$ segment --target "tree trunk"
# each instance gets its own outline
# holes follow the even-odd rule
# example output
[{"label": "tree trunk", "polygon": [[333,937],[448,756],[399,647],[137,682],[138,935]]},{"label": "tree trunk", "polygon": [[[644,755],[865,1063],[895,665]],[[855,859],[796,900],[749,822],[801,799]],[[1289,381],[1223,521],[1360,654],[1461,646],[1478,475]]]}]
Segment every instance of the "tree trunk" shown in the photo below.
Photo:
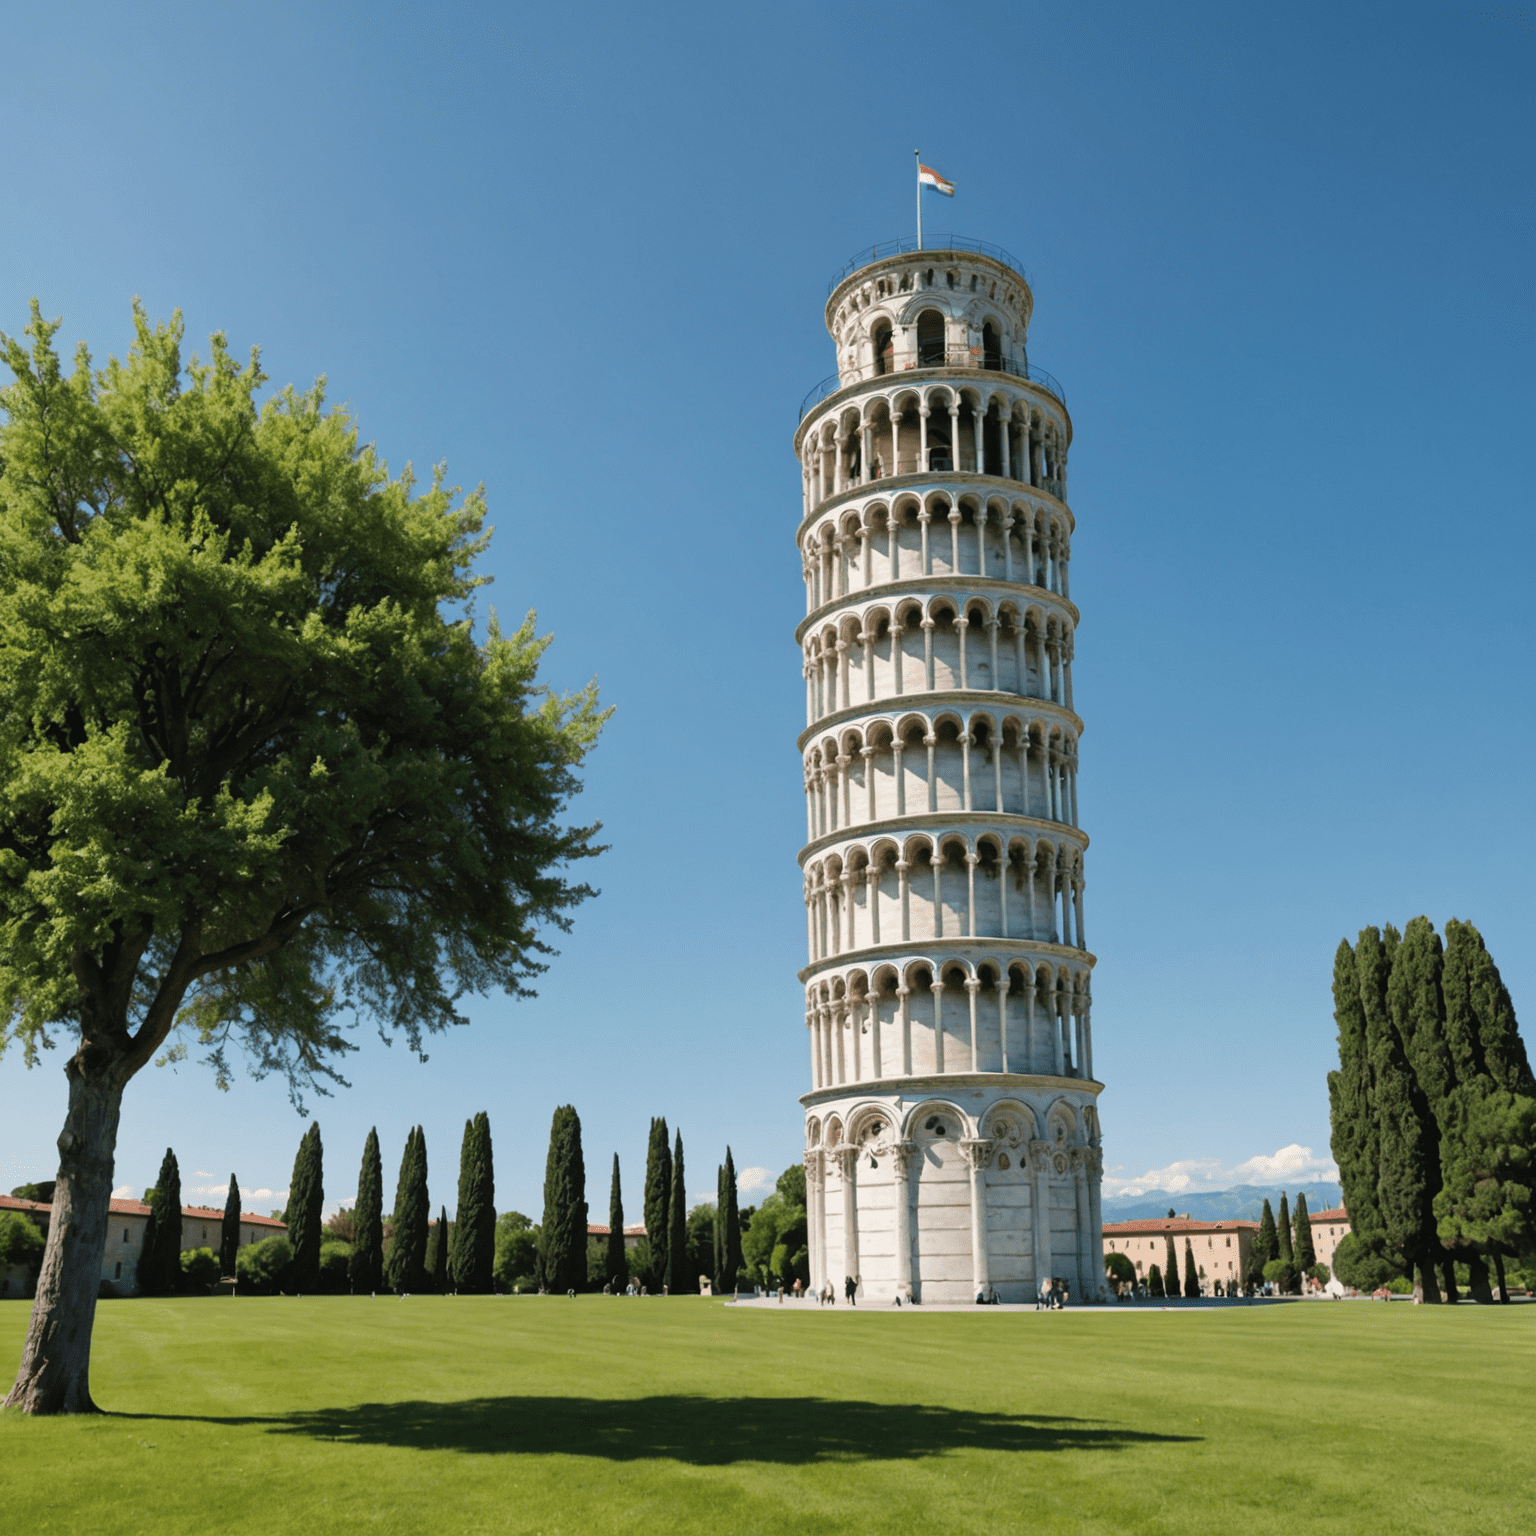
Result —
[{"label": "tree trunk", "polygon": [[96,1412],[89,1390],[90,1351],[95,1309],[102,1275],[123,1083],[115,1062],[92,1071],[88,1046],[69,1062],[69,1107],[58,1143],[61,1155],[46,1246],[19,1372],[5,1406],[36,1414]]},{"label": "tree trunk", "polygon": [[1444,1301],[1449,1304],[1458,1304],[1459,1297],[1455,1273],[1455,1259],[1447,1254],[1441,1261],[1441,1272],[1443,1284]]},{"label": "tree trunk", "polygon": [[1474,1302],[1481,1304],[1493,1304],[1494,1299],[1489,1282],[1487,1263],[1482,1254],[1473,1249],[1469,1254],[1467,1260],[1469,1271],[1469,1291]]},{"label": "tree trunk", "polygon": [[1432,1262],[1427,1259],[1418,1263],[1415,1267],[1416,1278],[1413,1295],[1415,1301],[1427,1304],[1439,1304],[1442,1298],[1435,1276]]},{"label": "tree trunk", "polygon": [[1501,1304],[1509,1304],[1509,1299],[1502,1254],[1499,1250],[1495,1249],[1492,1256],[1498,1284],[1498,1299]]}]

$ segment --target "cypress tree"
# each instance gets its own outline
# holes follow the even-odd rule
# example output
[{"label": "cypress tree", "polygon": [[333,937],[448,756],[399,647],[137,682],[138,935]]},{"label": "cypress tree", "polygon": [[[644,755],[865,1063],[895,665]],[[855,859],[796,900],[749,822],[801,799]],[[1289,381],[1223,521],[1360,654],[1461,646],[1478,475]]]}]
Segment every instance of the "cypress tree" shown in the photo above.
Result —
[{"label": "cypress tree", "polygon": [[221,1230],[220,1259],[220,1276],[231,1277],[235,1275],[239,1244],[239,1228],[241,1212],[241,1200],[237,1181],[232,1173],[226,1201]]},{"label": "cypress tree", "polygon": [[366,1139],[359,1176],[357,1197],[354,1209],[354,1245],[349,1267],[350,1284],[353,1294],[374,1294],[383,1287],[382,1172],[380,1149],[376,1128],[371,1128]]},{"label": "cypress tree", "polygon": [[1301,1191],[1298,1195],[1293,1217],[1294,1231],[1294,1266],[1304,1274],[1317,1265],[1315,1247],[1312,1236],[1310,1219],[1305,1192]]},{"label": "cypress tree", "polygon": [[441,1292],[449,1290],[448,1225],[445,1207],[440,1207],[440,1216],[433,1226],[429,1267],[431,1289]]},{"label": "cypress tree", "polygon": [[1408,923],[1389,978],[1388,1005],[1409,1065],[1426,1154],[1425,1228],[1419,1245],[1425,1255],[1441,1266],[1446,1301],[1457,1300],[1453,1259],[1440,1242],[1432,1204],[1442,1185],[1441,1125],[1448,1120],[1448,1101],[1459,1083],[1445,1028],[1445,1012],[1442,988],[1443,948],[1428,918],[1420,915]]},{"label": "cypress tree", "polygon": [[1197,1299],[1201,1296],[1201,1288],[1190,1238],[1186,1235],[1184,1261],[1184,1281],[1183,1290],[1186,1298]]},{"label": "cypress tree", "polygon": [[318,1291],[323,1202],[323,1153],[318,1122],[313,1122],[299,1144],[290,1183],[287,1211],[288,1239],[294,1251],[289,1276],[289,1284],[300,1293]]},{"label": "cypress tree", "polygon": [[1430,1195],[1433,1149],[1426,1143],[1425,1120],[1428,1107],[1416,1087],[1400,1035],[1391,1016],[1389,1000],[1390,977],[1401,939],[1390,925],[1382,933],[1371,927],[1362,930],[1355,951],[1367,1029],[1379,1141],[1377,1191],[1386,1255],[1415,1278],[1415,1297],[1438,1303],[1440,1295],[1433,1266],[1440,1253],[1437,1238],[1425,1241],[1432,1232]]},{"label": "cypress tree", "polygon": [[1518,1026],[1512,1001],[1498,970],[1478,931],[1471,924],[1448,923],[1446,931],[1457,928],[1466,979],[1464,985],[1468,1012],[1474,1022],[1480,1066],[1497,1088],[1512,1094],[1536,1098],[1536,1081]]},{"label": "cypress tree", "polygon": [[1342,1195],[1356,1239],[1369,1253],[1381,1254],[1386,1243],[1377,1197],[1379,1147],[1366,1026],[1355,953],[1347,941],[1342,939],[1335,955],[1333,985],[1334,1011],[1338,1032],[1339,1070],[1328,1074],[1332,1152],[1340,1171]]},{"label": "cypress tree", "polygon": [[726,1264],[725,1257],[725,1167],[717,1164],[717,1186],[716,1219],[713,1227],[712,1246],[713,1255],[712,1284],[713,1291],[717,1296],[722,1290]]},{"label": "cypress tree", "polygon": [[732,1152],[728,1144],[723,1173],[724,1195],[725,1195],[722,1250],[725,1273],[725,1289],[734,1291],[738,1274],[743,1264],[737,1185]]},{"label": "cypress tree", "polygon": [[652,1118],[648,1147],[644,1197],[643,1217],[652,1259],[652,1270],[646,1279],[657,1288],[663,1283],[667,1269],[667,1246],[670,1229],[670,1214],[669,1210],[672,1175],[668,1128],[665,1118]]},{"label": "cypress tree", "polygon": [[554,1292],[584,1291],[587,1281],[587,1237],[588,1211],[585,1196],[585,1176],[579,1117],[573,1106],[561,1106],[553,1114],[546,1168],[544,1211],[540,1239],[546,1286]]},{"label": "cypress tree", "polygon": [[614,1152],[610,1196],[609,1227],[606,1260],[607,1278],[616,1287],[621,1289],[628,1283],[629,1269],[624,1234],[624,1217],[621,1188],[619,1156]]},{"label": "cypress tree", "polygon": [[1165,1295],[1165,1284],[1159,1266],[1154,1263],[1150,1266],[1147,1276],[1147,1290],[1149,1298],[1162,1299]]},{"label": "cypress tree", "polygon": [[462,1145],[456,1219],[453,1234],[453,1248],[449,1268],[452,1289],[469,1294],[489,1294],[493,1287],[496,1220],[492,1148],[488,1114],[482,1111],[466,1123]]},{"label": "cypress tree", "polygon": [[683,1294],[689,1287],[690,1281],[687,1248],[687,1207],[683,1144],[679,1129],[676,1133],[675,1147],[672,1159],[672,1183],[669,1198],[669,1225],[667,1247],[666,1285],[671,1295]]},{"label": "cypress tree", "polygon": [[426,1264],[429,1216],[426,1148],[423,1127],[417,1126],[408,1135],[400,1168],[394,1212],[394,1230],[387,1261],[387,1274],[391,1287],[399,1294],[423,1291],[426,1287]]},{"label": "cypress tree", "polygon": [[1276,1256],[1287,1264],[1294,1267],[1295,1263],[1290,1214],[1287,1195],[1282,1191],[1278,1216],[1275,1225],[1275,1234],[1277,1246]]},{"label": "cypress tree", "polygon": [[175,1291],[180,1277],[181,1227],[181,1196],[178,1164],[173,1150],[167,1147],[154,1189],[145,1195],[151,1213],[145,1229],[144,1244],[137,1268],[138,1286],[141,1292],[150,1295],[169,1295]]},{"label": "cypress tree", "polygon": [[1252,1251],[1253,1267],[1261,1271],[1264,1265],[1279,1257],[1278,1241],[1275,1220],[1268,1198],[1264,1198],[1259,1228],[1253,1243]]},{"label": "cypress tree", "polygon": [[1177,1298],[1181,1292],[1181,1288],[1177,1255],[1173,1237],[1169,1232],[1165,1237],[1164,1285],[1166,1296]]}]

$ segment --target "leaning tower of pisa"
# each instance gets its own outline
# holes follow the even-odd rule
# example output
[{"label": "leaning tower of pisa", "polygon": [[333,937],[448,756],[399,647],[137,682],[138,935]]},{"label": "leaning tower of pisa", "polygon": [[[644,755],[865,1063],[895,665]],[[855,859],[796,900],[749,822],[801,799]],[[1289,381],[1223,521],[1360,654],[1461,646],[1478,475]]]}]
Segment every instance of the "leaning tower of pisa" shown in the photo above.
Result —
[{"label": "leaning tower of pisa", "polygon": [[1074,709],[1072,667],[1077,610],[1070,598],[1071,515],[1065,490],[1070,423],[1061,386],[1026,360],[1033,293],[1014,258],[993,247],[944,236],[942,248],[874,247],[835,279],[824,311],[838,370],[806,398],[794,441],[804,488],[799,538],[807,613],[797,632],[804,659],[807,723],[801,739],[808,820],[802,865],[809,939],[804,981],[811,1085],[804,1104],[812,1281],[841,1287],[853,1275],[871,1301],[971,1302],[981,1290],[1007,1301],[1031,1300],[1045,1277],[1065,1278],[1075,1299],[1101,1294],[1100,1161],[1083,899],[1086,838],[1078,823],[1077,772],[1082,722]]}]

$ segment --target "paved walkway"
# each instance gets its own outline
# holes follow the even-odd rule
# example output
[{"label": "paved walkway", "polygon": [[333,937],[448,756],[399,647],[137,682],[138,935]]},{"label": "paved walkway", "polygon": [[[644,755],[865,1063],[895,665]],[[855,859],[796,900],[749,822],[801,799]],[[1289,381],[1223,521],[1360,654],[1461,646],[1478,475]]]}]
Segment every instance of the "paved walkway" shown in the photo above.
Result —
[{"label": "paved walkway", "polygon": [[[727,1304],[735,1307],[787,1311],[827,1311],[932,1313],[936,1312],[1033,1313],[1047,1310],[1030,1303],[987,1306],[958,1303],[939,1303],[904,1305],[899,1309],[889,1302],[867,1301],[851,1308],[840,1299],[835,1308],[820,1307],[813,1299],[785,1299],[782,1304],[774,1297],[745,1297]],[[1102,1304],[1071,1304],[1062,1310],[1073,1312],[1134,1313],[1208,1311],[1245,1307],[1282,1305],[1300,1301],[1296,1296],[1266,1298],[1204,1298],[1197,1300],[1129,1302]]]}]

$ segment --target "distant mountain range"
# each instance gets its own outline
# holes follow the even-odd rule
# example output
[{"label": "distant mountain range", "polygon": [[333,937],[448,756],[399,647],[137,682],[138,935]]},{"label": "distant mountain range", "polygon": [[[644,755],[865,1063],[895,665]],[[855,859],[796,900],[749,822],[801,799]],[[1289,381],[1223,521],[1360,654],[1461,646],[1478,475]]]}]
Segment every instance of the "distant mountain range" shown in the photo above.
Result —
[{"label": "distant mountain range", "polygon": [[[1169,1209],[1197,1220],[1258,1220],[1266,1197],[1277,1214],[1282,1188],[1244,1185],[1220,1191],[1178,1193],[1159,1190],[1103,1198],[1102,1205],[1104,1220],[1115,1221],[1165,1217]],[[1306,1193],[1309,1211],[1314,1212],[1335,1207],[1341,1202],[1342,1192],[1337,1184],[1308,1183],[1284,1189],[1293,1206],[1298,1192]]]}]

